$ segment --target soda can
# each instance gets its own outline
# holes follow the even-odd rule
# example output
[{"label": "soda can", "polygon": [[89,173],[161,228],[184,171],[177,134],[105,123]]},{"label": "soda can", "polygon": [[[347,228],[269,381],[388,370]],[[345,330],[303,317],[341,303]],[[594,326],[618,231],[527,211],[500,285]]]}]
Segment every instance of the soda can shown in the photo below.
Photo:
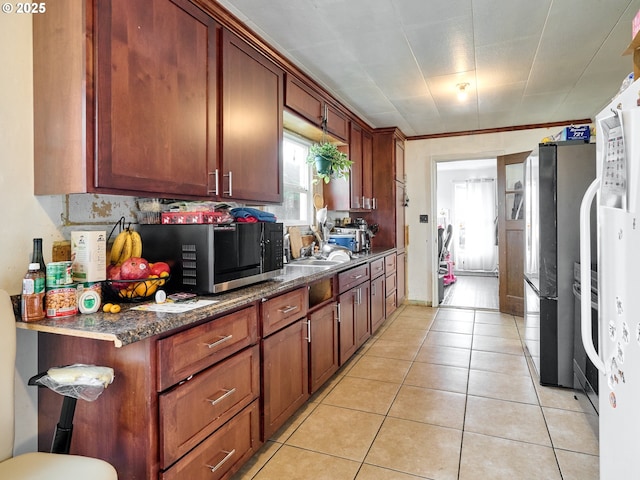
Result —
[{"label": "soda can", "polygon": [[73,283],[72,276],[72,261],[62,261],[60,262],[54,262],[46,264],[46,287],[54,288],[55,287],[66,285]]}]

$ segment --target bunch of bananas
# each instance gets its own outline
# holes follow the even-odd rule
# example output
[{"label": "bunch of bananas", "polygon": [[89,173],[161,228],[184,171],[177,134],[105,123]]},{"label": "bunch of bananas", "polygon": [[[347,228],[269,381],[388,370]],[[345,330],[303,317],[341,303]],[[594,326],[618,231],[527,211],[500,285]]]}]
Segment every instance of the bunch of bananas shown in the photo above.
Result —
[{"label": "bunch of bananas", "polygon": [[115,239],[110,254],[110,264],[120,266],[123,262],[132,257],[142,257],[142,240],[140,234],[136,231],[128,228],[121,231]]}]

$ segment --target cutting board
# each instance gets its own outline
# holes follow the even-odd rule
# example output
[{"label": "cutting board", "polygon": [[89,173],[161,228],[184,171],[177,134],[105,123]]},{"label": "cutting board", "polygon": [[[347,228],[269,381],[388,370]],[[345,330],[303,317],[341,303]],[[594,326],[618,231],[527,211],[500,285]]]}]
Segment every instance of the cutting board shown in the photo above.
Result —
[{"label": "cutting board", "polygon": [[300,251],[303,246],[301,234],[299,227],[292,226],[288,228],[288,232],[290,237],[290,241],[291,255],[294,259],[300,258]]}]

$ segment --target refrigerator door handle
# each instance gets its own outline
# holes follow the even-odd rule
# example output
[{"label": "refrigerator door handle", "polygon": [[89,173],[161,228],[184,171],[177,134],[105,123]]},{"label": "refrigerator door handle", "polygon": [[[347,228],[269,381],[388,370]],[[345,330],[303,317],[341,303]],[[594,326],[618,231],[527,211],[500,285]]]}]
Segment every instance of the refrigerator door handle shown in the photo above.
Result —
[{"label": "refrigerator door handle", "polygon": [[[580,274],[581,284],[583,291],[589,292],[591,284],[590,265],[591,265],[590,222],[590,209],[599,187],[600,187],[600,181],[597,177],[587,189],[582,200],[580,208]],[[581,295],[581,338],[587,355],[595,367],[604,374],[606,374],[606,369],[604,363],[593,345],[592,334],[591,300],[590,295]]]}]

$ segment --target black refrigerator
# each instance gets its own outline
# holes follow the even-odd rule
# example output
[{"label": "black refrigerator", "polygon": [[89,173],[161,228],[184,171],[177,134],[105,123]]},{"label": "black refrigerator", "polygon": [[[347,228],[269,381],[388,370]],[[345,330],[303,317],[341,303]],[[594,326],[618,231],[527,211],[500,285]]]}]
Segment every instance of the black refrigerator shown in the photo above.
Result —
[{"label": "black refrigerator", "polygon": [[574,263],[579,261],[579,211],[583,194],[596,175],[596,155],[595,144],[580,142],[557,142],[540,144],[525,161],[525,250],[524,283],[525,294],[524,309],[524,335],[526,351],[531,358],[542,385],[573,387],[574,317],[574,297],[573,293]]}]

